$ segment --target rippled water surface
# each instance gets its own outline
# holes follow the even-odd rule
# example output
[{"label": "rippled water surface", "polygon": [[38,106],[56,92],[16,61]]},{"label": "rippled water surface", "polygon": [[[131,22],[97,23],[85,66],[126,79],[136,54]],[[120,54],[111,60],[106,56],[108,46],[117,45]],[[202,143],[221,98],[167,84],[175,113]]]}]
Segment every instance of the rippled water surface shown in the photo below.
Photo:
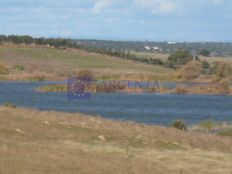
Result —
[{"label": "rippled water surface", "polygon": [[232,121],[232,97],[230,96],[184,95],[177,95],[145,94],[122,94],[118,93],[106,94],[94,94],[91,100],[75,101],[67,100],[67,96],[66,93],[40,93],[33,90],[37,87],[45,83],[17,82],[0,82],[0,104],[10,102],[22,107],[35,108],[43,110],[52,110],[70,112],[79,112],[94,115],[99,115],[107,118],[123,120],[128,120],[150,124],[155,124],[168,125],[175,120],[180,119],[184,120],[189,124],[193,124],[203,120],[210,119],[218,121]]}]

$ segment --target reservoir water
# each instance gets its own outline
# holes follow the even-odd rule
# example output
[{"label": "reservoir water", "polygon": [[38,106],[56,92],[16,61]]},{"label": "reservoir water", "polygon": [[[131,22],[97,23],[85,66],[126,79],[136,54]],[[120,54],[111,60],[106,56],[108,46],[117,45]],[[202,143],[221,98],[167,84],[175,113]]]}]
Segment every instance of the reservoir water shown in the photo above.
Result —
[{"label": "reservoir water", "polygon": [[67,93],[44,93],[36,92],[34,89],[41,85],[45,85],[52,82],[41,83],[23,82],[0,82],[0,104],[8,102],[16,104],[19,107],[33,108],[47,111],[50,110],[66,112],[78,112],[93,115],[101,116],[107,118],[121,120],[127,120],[149,124],[169,125],[174,121],[178,119],[184,120],[188,124],[194,124],[203,120],[211,119],[222,122],[222,121],[232,122],[232,96],[219,96],[197,95],[150,94],[125,94],[121,93],[101,94],[94,94],[90,100],[77,100],[73,101],[67,100]]}]

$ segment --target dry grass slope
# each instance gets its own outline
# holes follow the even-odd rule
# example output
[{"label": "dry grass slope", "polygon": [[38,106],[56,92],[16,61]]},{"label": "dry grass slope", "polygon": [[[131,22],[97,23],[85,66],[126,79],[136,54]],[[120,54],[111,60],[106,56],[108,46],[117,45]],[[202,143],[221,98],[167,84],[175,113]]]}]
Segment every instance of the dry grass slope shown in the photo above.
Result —
[{"label": "dry grass slope", "polygon": [[130,174],[153,173],[160,174],[178,174],[182,172],[184,174],[232,174],[232,140],[227,138],[189,133],[170,128],[158,127],[126,122],[119,122],[78,114],[71,114],[55,112],[43,112],[35,110],[19,109],[0,107],[0,116],[1,120],[0,129],[0,173],[7,174],[11,174],[15,173],[22,174],[30,174],[34,173],[39,174],[49,173],[60,174],[68,173],[89,174]]},{"label": "dry grass slope", "polygon": [[[148,65],[136,62],[108,56],[99,54],[89,53],[79,50],[75,49],[59,50],[50,48],[36,47],[9,45],[0,46],[0,63],[8,66],[11,74],[5,77],[15,80],[22,79],[28,79],[28,76],[45,76],[46,79],[51,79],[56,80],[63,79],[67,78],[67,75],[74,74],[80,70],[88,69],[94,72],[96,77],[103,78],[108,78],[119,79],[125,75],[129,74],[142,75],[148,76],[154,79],[165,80],[169,80],[173,77],[170,76],[172,70],[158,66]],[[15,71],[19,69],[13,67],[23,67],[23,71]]]}]

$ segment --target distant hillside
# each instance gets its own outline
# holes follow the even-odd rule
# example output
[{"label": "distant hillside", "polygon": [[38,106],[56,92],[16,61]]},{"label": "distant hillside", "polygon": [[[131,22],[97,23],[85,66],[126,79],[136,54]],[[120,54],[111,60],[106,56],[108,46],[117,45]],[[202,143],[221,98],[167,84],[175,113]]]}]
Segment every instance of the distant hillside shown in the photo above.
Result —
[{"label": "distant hillside", "polygon": [[159,42],[137,41],[116,41],[94,40],[80,40],[60,38],[34,38],[30,36],[26,35],[22,36],[16,35],[10,35],[8,36],[4,35],[0,35],[0,44],[8,42],[16,44],[31,44],[42,45],[53,46],[60,49],[73,48],[77,48],[99,53],[104,52],[111,50],[116,51],[129,51],[144,52],[148,52],[152,53],[155,52],[162,53],[166,53],[170,54],[180,49],[191,51],[195,51],[196,54],[200,54],[203,50],[207,52],[212,56],[224,56],[222,57],[232,56],[232,43],[212,42]]},{"label": "distant hillside", "polygon": [[179,49],[183,49],[191,51],[195,50],[196,54],[199,54],[201,50],[208,50],[212,55],[213,56],[232,56],[232,43],[228,43],[206,42],[184,42],[180,43],[176,42],[159,42],[137,41],[114,41],[94,40],[77,40],[78,44],[83,46],[87,48],[109,49],[122,50],[127,50],[141,52],[155,52],[168,53],[172,53],[178,50]]},{"label": "distant hillside", "polygon": [[22,80],[27,79],[32,76],[44,76],[45,79],[50,79],[54,80],[62,79],[66,79],[68,75],[74,74],[80,70],[85,69],[91,70],[98,77],[102,79],[103,78],[120,79],[127,75],[140,76],[149,76],[149,78],[154,78],[160,80],[171,80],[171,75],[173,70],[156,65],[149,65],[142,63],[134,61],[124,59],[120,59],[106,55],[86,52],[78,49],[73,49],[67,48],[66,50],[62,50],[50,47],[43,46],[27,45],[3,44],[5,45],[0,46],[0,79],[12,79],[10,80],[20,79]]}]

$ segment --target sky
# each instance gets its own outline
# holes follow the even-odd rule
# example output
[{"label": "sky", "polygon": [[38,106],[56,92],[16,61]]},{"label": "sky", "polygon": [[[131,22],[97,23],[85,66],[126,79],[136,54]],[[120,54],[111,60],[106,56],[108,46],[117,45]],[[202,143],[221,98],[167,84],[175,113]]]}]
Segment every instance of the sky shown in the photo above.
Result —
[{"label": "sky", "polygon": [[30,35],[36,37],[56,37],[80,39],[122,40],[126,40],[137,41],[141,40],[146,41],[187,41],[191,42],[198,41],[213,41],[232,42],[232,0],[0,0],[0,34],[7,34]]}]

